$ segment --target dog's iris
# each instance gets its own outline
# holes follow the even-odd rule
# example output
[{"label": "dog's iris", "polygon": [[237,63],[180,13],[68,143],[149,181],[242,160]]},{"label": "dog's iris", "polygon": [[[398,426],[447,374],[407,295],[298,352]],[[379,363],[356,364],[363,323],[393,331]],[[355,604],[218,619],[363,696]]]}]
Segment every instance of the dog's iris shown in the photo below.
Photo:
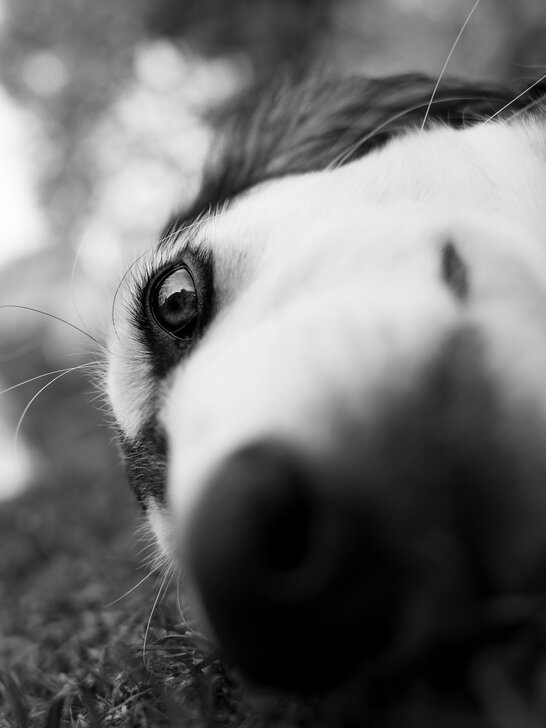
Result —
[{"label": "dog's iris", "polygon": [[151,297],[151,307],[154,317],[159,325],[170,334],[181,339],[191,338],[196,323],[198,312],[197,294],[193,278],[189,270],[185,267],[180,267],[165,273],[157,282]]}]

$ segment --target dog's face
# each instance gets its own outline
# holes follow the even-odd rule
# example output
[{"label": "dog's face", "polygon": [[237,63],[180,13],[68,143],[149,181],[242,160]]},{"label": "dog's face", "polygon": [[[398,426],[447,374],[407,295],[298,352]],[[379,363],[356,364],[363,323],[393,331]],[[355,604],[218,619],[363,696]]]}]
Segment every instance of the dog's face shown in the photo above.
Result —
[{"label": "dog's face", "polygon": [[[383,82],[347,82],[345,94],[330,100],[326,84],[301,85],[286,101],[278,96],[240,116],[225,144],[220,164],[209,172],[193,208],[172,221],[158,245],[127,274],[117,310],[108,387],[131,479],[164,555],[180,564],[198,615],[251,680],[304,690],[328,683],[358,662],[371,664],[399,651],[415,650],[479,620],[487,600],[540,587],[541,564],[546,551],[546,315],[546,125],[540,114],[464,127],[470,113],[486,117],[505,103],[501,93],[447,87],[430,129],[411,128],[429,98],[432,84],[409,78]],[[397,100],[405,112],[396,115],[396,89],[402,96],[418,83],[420,104]],[[333,630],[326,652],[322,634]]]}]

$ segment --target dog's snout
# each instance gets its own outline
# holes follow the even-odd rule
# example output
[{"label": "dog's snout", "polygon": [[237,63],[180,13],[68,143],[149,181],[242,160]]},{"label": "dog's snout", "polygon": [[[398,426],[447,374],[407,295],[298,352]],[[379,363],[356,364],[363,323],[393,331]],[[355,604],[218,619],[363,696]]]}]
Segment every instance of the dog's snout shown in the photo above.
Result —
[{"label": "dog's snout", "polygon": [[[449,332],[426,358],[406,364],[403,378],[393,366],[368,366],[369,358],[356,359],[365,372],[350,401],[338,375],[328,371],[328,391],[336,396],[314,398],[301,379],[290,418],[273,399],[267,420],[237,431],[235,420],[228,436],[210,439],[214,466],[193,474],[190,461],[188,482],[200,486],[180,521],[180,559],[198,619],[221,646],[230,664],[237,665],[249,680],[273,688],[315,692],[330,687],[363,665],[370,674],[392,674],[400,664],[415,664],[459,634],[473,635],[492,599],[529,581],[543,546],[542,449],[536,445],[544,429],[540,417],[522,400],[506,418],[507,405],[491,376],[493,361],[480,327],[468,324]],[[230,390],[221,404],[231,413],[240,390]],[[251,392],[269,394],[261,379]],[[290,406],[287,397],[279,395],[280,404]],[[251,440],[253,432],[269,433]]]},{"label": "dog's snout", "polygon": [[231,587],[237,583],[237,592],[250,588],[255,592],[266,593],[284,575],[305,567],[313,518],[313,504],[307,474],[303,466],[289,449],[275,443],[261,443],[243,448],[225,460],[211,479],[196,511],[190,530],[189,547],[193,570],[198,576],[203,590],[207,592],[222,592],[224,578]]},{"label": "dog's snout", "polygon": [[[216,471],[197,507],[185,543],[184,561],[201,605],[228,657],[253,681],[285,689],[317,690],[341,676],[359,656],[352,643],[356,637],[370,655],[383,646],[394,622],[395,592],[400,590],[397,576],[371,518],[369,524],[346,503],[322,500],[315,481],[316,473],[289,447],[270,442],[251,445],[230,456]],[[324,644],[335,620],[336,639],[328,643],[328,658],[325,662]]]}]

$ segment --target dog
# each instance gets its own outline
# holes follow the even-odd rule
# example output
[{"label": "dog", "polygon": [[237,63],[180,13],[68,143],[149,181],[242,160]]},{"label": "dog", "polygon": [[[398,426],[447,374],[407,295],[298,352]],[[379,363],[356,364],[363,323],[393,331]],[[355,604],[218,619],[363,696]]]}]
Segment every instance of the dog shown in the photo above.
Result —
[{"label": "dog", "polygon": [[381,672],[409,662],[435,647],[483,636],[491,625],[491,604],[541,592],[546,551],[546,251],[546,82],[539,82],[520,94],[500,87],[443,79],[441,85],[420,74],[377,79],[319,73],[290,75],[250,91],[219,118],[217,139],[194,201],[170,220],[156,243],[124,276],[116,303],[107,386],[128,475],[164,559],[180,568],[196,619],[250,683],[303,694],[327,689],[358,669]]}]

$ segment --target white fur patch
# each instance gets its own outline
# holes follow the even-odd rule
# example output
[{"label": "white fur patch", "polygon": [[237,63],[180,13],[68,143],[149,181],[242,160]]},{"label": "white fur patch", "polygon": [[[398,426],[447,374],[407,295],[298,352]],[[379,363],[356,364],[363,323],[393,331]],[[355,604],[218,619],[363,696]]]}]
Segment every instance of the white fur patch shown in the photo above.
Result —
[{"label": "white fur patch", "polygon": [[[153,412],[152,399],[156,385],[152,373],[152,368],[138,338],[126,320],[119,327],[119,331],[110,337],[108,348],[110,359],[106,385],[109,400],[117,421],[121,425],[124,435],[130,438],[136,437],[142,427],[149,419]],[[131,362],[130,367],[127,360],[130,356]]]},{"label": "white fur patch", "polygon": [[[182,527],[208,477],[224,456],[247,441],[278,435],[314,453],[337,438],[335,424],[352,419],[362,427],[381,409],[383,393],[410,390],[448,336],[469,321],[478,326],[486,340],[491,372],[507,392],[507,400],[538,396],[546,413],[546,392],[541,384],[546,366],[546,331],[543,323],[546,300],[546,179],[544,126],[542,122],[493,123],[457,131],[446,128],[409,134],[343,168],[272,181],[243,196],[228,210],[199,226],[199,240],[212,250],[218,316],[191,358],[171,375],[160,416],[169,440],[168,502],[177,523]],[[108,389],[122,430],[132,438],[150,415],[158,383],[150,382],[150,369],[127,320],[120,327],[120,343],[112,341],[114,355]],[[440,277],[440,250],[448,241],[455,245],[469,269],[470,291],[467,303],[459,302]],[[154,515],[151,522],[163,542],[159,517]]]}]

